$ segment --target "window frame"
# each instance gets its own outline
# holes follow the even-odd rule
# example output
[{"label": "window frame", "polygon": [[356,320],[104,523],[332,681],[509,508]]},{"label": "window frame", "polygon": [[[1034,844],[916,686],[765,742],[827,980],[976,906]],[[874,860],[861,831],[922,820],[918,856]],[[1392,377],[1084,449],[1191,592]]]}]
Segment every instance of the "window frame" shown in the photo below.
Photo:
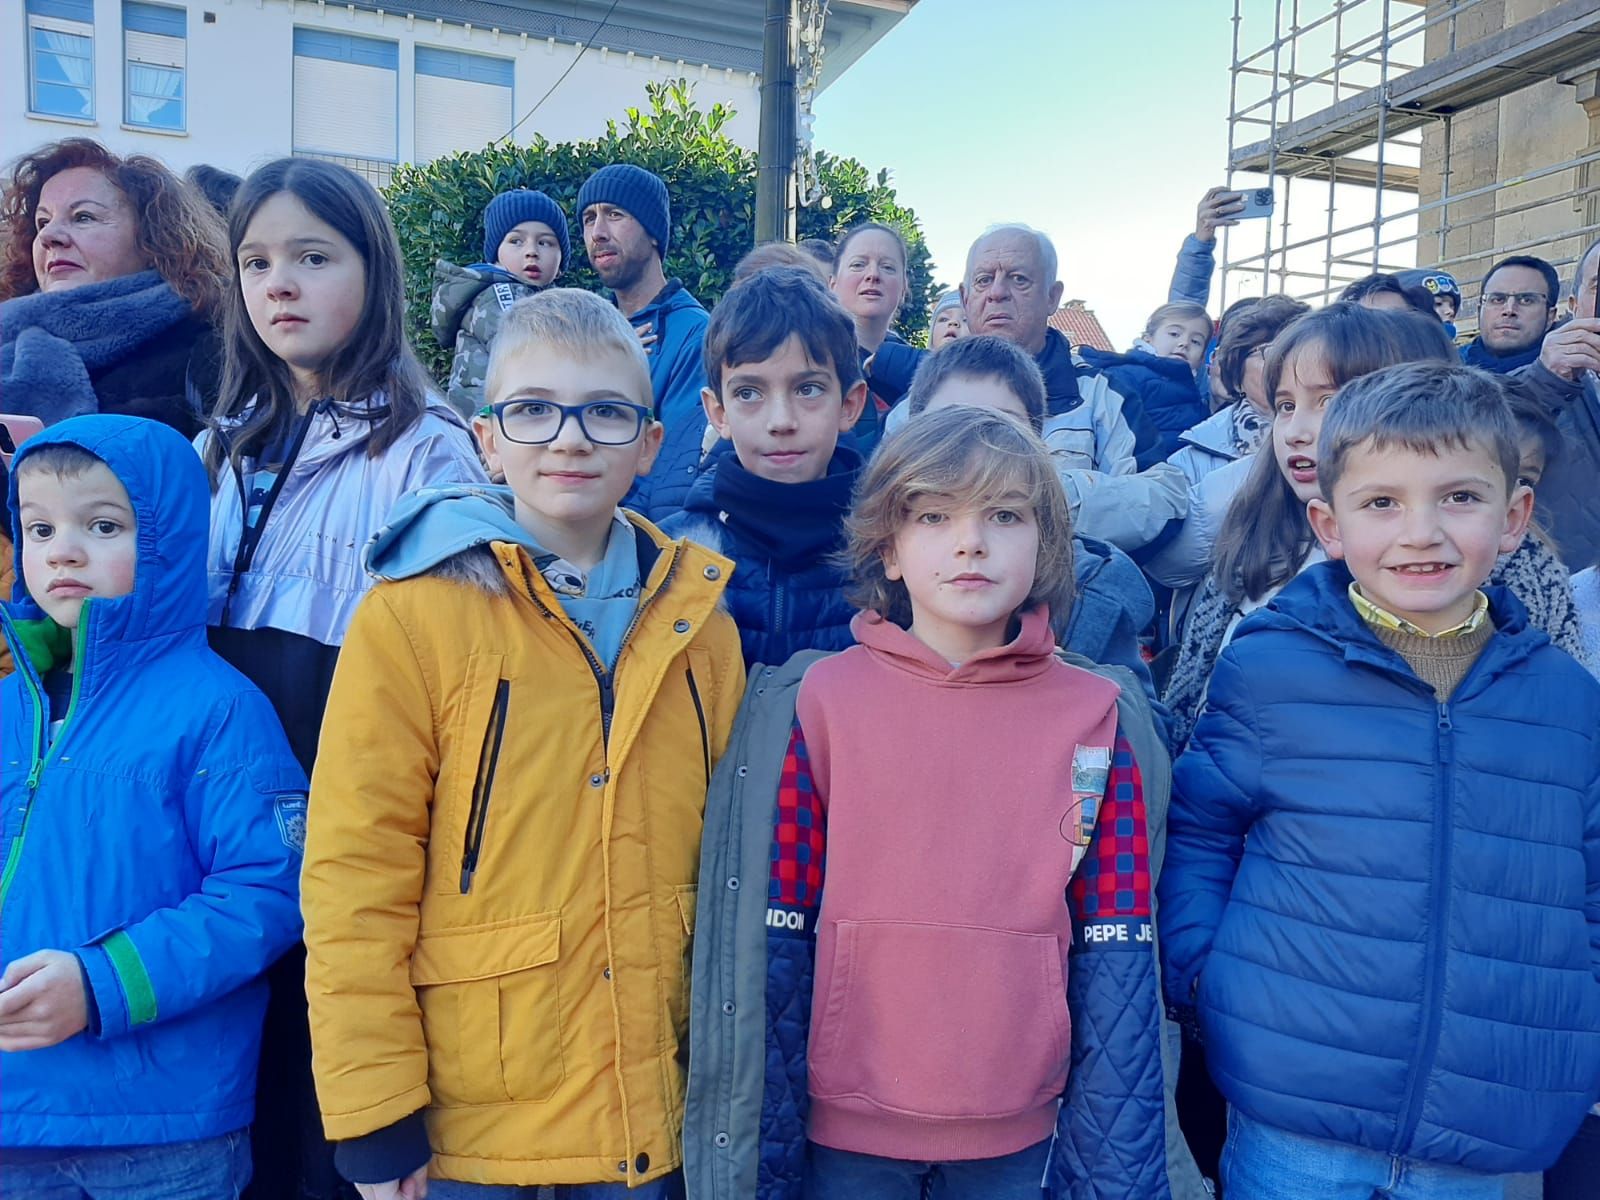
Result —
[{"label": "window frame", "polygon": [[[28,85],[27,110],[29,115],[46,119],[91,123],[96,122],[95,53],[94,26],[76,20],[26,11]],[[41,50],[36,41],[36,32],[54,33],[84,39],[87,43],[88,81],[82,85],[40,79],[38,64],[40,53],[59,54],[57,51]],[[41,82],[53,87],[80,89],[86,93],[88,113],[71,113],[56,111],[40,106],[39,89]]]},{"label": "window frame", "polygon": [[[122,6],[122,84],[123,124],[130,129],[168,135],[186,135],[188,131],[188,67],[187,9],[137,0],[135,6],[124,0]],[[133,79],[135,67],[176,74],[180,82],[180,93],[174,98],[137,93],[140,98],[170,104],[175,99],[179,106],[179,123],[175,126],[135,118]],[[171,38],[183,42],[183,66],[177,67],[166,64],[137,61],[130,57],[128,38],[130,32]],[[181,35],[169,32],[129,28],[129,8],[162,9],[182,17],[183,31]]]}]

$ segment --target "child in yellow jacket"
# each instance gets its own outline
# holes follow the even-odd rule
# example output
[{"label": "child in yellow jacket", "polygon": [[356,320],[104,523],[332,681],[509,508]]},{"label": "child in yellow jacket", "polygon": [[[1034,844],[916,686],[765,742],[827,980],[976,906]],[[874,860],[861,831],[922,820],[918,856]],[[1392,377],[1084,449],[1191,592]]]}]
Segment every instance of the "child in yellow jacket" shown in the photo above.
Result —
[{"label": "child in yellow jacket", "polygon": [[570,1198],[679,1196],[690,947],[703,805],[711,770],[725,747],[744,685],[738,635],[718,603],[732,564],[616,507],[636,476],[648,472],[662,439],[639,340],[613,307],[589,293],[554,288],[512,307],[494,347],[476,430],[490,467],[504,472],[507,485],[427,488],[403,500],[369,549],[368,567],[381,580],[356,613],[335,677],[313,782],[303,886],[314,1066],[323,1119],[341,1170],[370,1199],[487,1200],[548,1183]]}]

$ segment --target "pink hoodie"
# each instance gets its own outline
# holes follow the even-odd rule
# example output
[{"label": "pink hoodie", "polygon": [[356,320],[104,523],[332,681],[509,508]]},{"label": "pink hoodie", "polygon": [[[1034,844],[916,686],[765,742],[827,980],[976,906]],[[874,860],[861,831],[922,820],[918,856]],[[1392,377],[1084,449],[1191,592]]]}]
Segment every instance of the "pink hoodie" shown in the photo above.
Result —
[{"label": "pink hoodie", "polygon": [[1017,640],[954,668],[903,629],[868,612],[851,625],[859,645],[818,663],[804,677],[796,705],[816,788],[827,815],[827,867],[819,921],[809,1054],[810,1138],[832,1148],[908,1160],[952,1161],[1010,1154],[1051,1136],[1068,1069],[1071,1036],[1065,983],[1072,928],[1065,893],[1082,852],[1079,821],[1092,819],[1105,788],[1117,728],[1117,685],[1058,660],[1045,611],[1025,613]]}]

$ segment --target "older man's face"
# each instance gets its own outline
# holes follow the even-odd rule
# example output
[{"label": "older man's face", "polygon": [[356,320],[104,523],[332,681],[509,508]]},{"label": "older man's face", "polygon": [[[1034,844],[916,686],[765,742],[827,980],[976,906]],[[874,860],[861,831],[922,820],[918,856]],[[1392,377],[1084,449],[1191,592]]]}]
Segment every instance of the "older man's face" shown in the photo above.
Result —
[{"label": "older man's face", "polygon": [[1045,343],[1048,319],[1059,305],[1063,285],[1046,277],[1036,240],[1023,232],[1001,231],[978,240],[969,255],[968,268],[961,292],[971,333],[1003,336],[1031,354],[1041,353]]}]

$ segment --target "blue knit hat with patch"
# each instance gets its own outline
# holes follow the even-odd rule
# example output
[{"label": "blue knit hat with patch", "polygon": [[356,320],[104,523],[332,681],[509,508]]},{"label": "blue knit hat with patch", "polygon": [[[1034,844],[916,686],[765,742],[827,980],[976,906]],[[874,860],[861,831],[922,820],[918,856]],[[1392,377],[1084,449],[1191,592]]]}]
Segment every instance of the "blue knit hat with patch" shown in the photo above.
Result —
[{"label": "blue knit hat with patch", "polygon": [[664,181],[654,174],[633,164],[617,163],[602,168],[589,177],[580,190],[577,205],[577,214],[581,226],[584,212],[592,205],[602,203],[614,205],[632,215],[656,243],[660,254],[664,259],[668,249],[671,225],[669,195]]},{"label": "blue knit hat with patch", "polygon": [[569,230],[565,213],[555,201],[542,191],[518,189],[499,194],[486,206],[483,216],[485,231],[483,247],[483,261],[490,264],[496,261],[500,244],[511,229],[526,221],[540,221],[552,229],[560,245],[562,271],[568,267],[570,260]]}]

